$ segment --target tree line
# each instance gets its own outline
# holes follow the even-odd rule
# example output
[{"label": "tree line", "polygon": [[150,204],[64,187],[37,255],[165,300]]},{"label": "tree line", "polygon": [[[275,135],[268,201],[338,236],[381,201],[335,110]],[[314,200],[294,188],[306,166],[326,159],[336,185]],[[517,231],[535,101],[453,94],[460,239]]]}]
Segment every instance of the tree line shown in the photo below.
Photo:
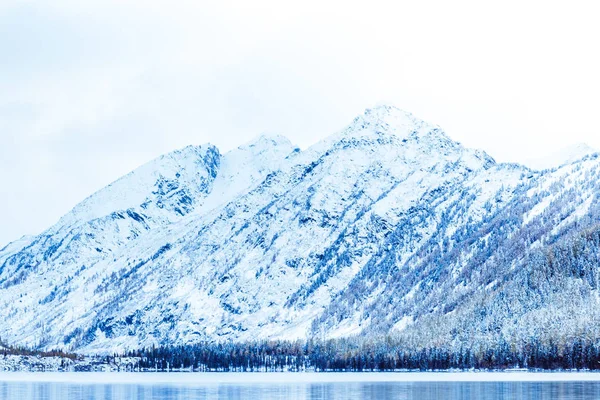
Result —
[{"label": "tree line", "polygon": [[240,343],[203,343],[179,346],[162,346],[142,349],[115,356],[138,358],[138,370],[162,371],[183,370],[207,372],[212,371],[230,372],[323,371],[340,372],[347,371],[367,372],[372,371],[475,369],[505,369],[520,368],[554,370],[600,370],[600,345],[577,339],[569,344],[531,342],[516,349],[514,345],[503,343],[492,349],[463,348],[458,351],[435,347],[410,350],[388,337],[372,341],[364,339],[342,339],[322,341],[260,341]]},{"label": "tree line", "polygon": [[11,345],[4,343],[0,337],[0,354],[4,357],[13,355],[18,356],[30,356],[46,358],[49,357],[55,357],[69,359],[73,361],[78,360],[82,358],[82,356],[75,353],[70,352],[59,349],[55,349],[47,350],[46,351],[33,349],[25,346],[21,346]]}]

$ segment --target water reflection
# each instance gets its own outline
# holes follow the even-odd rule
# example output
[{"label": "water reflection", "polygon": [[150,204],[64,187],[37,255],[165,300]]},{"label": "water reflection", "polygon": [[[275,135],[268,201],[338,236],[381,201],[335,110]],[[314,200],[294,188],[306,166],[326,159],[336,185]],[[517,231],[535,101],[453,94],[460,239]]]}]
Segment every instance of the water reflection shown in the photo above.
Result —
[{"label": "water reflection", "polygon": [[588,400],[600,398],[600,382],[545,382],[541,383],[529,382],[441,382],[437,383],[417,382],[386,383],[276,384],[249,384],[239,385],[231,384],[202,386],[156,385],[96,385],[53,383],[32,383],[0,382],[0,399],[13,400],[176,400],[217,399],[236,400],[240,399],[291,400],[340,400],[345,399],[372,400],[429,400],[448,399],[452,400],[541,399]]}]

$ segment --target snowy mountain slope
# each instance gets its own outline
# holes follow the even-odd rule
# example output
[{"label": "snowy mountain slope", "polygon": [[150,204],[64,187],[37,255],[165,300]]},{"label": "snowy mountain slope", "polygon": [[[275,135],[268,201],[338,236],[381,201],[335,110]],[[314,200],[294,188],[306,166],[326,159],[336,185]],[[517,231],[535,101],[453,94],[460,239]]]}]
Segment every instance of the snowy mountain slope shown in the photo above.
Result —
[{"label": "snowy mountain slope", "polygon": [[[198,208],[219,204],[253,181],[265,175],[283,159],[293,151],[291,144],[280,138],[261,137],[255,142],[232,151],[223,157],[214,146],[188,147],[159,158],[141,167],[85,200],[47,231],[34,238],[25,238],[8,246],[0,252],[0,285],[2,292],[0,299],[11,315],[24,314],[11,328],[29,334],[26,327],[37,324],[25,341],[31,344],[41,343],[44,332],[37,332],[42,325],[36,321],[48,318],[46,324],[56,318],[73,318],[73,313],[90,311],[97,302],[87,291],[71,293],[72,302],[65,301],[65,295],[79,286],[82,273],[88,269],[94,280],[98,278],[100,266],[109,261],[116,262],[122,253],[127,251],[127,244],[141,242],[162,229],[167,229]],[[240,168],[239,172],[231,172],[232,156]],[[113,204],[119,208],[109,211],[106,204]],[[64,327],[54,323],[57,330]],[[213,185],[217,190],[213,194]]]},{"label": "snowy mountain slope", "polygon": [[27,243],[19,252],[11,255],[0,252],[0,260],[2,260],[0,285],[7,287],[23,281],[32,273],[44,275],[46,270],[54,270],[56,265],[60,265],[62,277],[94,264],[98,261],[109,257],[128,241],[136,240],[154,228],[175,220],[190,212],[209,192],[216,173],[220,157],[217,149],[213,146],[191,147],[161,157],[139,168],[83,201],[51,228]]},{"label": "snowy mountain slope", "polygon": [[513,225],[511,234],[504,237],[495,246],[481,249],[480,267],[476,266],[464,277],[469,280],[460,299],[451,291],[442,298],[432,299],[431,303],[444,304],[444,307],[422,316],[417,323],[398,334],[406,342],[416,347],[436,345],[454,350],[469,348],[475,345],[482,349],[499,348],[511,348],[523,354],[527,353],[526,343],[538,343],[541,348],[551,348],[562,343],[597,343],[600,338],[597,328],[600,321],[598,288],[600,284],[598,269],[600,262],[599,244],[600,222],[600,171],[597,160],[589,160],[575,166],[569,173],[567,189],[556,183],[541,190],[541,185],[530,191],[531,198],[544,197],[542,208],[524,229]]},{"label": "snowy mountain slope", "polygon": [[[386,208],[390,205],[389,196],[397,191],[405,195],[404,204],[415,203],[426,190],[454,180],[462,180],[471,168],[487,166],[490,160],[474,155],[450,142],[441,132],[425,129],[421,132],[403,129],[395,131],[379,123],[384,119],[378,116],[374,122],[368,119],[357,121],[348,129],[299,155],[293,163],[274,174],[238,201],[229,204],[220,215],[202,223],[196,240],[190,240],[184,252],[198,277],[196,282],[219,301],[220,308],[226,311],[221,317],[230,320],[227,325],[218,327],[216,334],[244,338],[258,332],[290,336],[297,327],[296,321],[309,320],[355,275],[371,253],[376,252],[382,235],[373,229],[372,222],[375,216],[370,210],[379,204]],[[430,152],[433,147],[439,152],[434,158],[424,160],[419,156],[424,151]],[[294,334],[305,335],[301,326]],[[211,315],[197,315],[205,320]],[[443,173],[452,167],[452,174]]]},{"label": "snowy mountain slope", "polygon": [[588,156],[597,153],[599,151],[584,143],[580,143],[578,144],[572,145],[558,151],[547,156],[524,161],[524,164],[530,168],[536,170],[543,170],[556,168],[564,165],[571,164]]},{"label": "snowy mountain slope", "polygon": [[599,163],[595,155],[551,171],[535,172],[519,165],[498,164],[483,152],[468,149],[451,140],[441,129],[395,108],[383,105],[356,118],[348,127],[301,152],[282,137],[262,137],[222,156],[213,146],[190,147],[155,160],[88,198],[47,232],[0,250],[0,305],[8,314],[0,323],[0,335],[13,343],[101,352],[168,343],[190,343],[200,340],[244,340],[258,338],[336,337],[369,332],[408,332],[436,316],[442,318],[511,276],[515,264],[525,256],[597,220],[596,176]]},{"label": "snowy mountain slope", "polygon": [[[561,298],[551,301],[541,301],[530,286],[519,286],[524,280],[531,283],[531,278],[523,277],[524,271],[531,271],[536,259],[546,257],[556,243],[562,243],[570,237],[588,229],[597,229],[600,219],[600,164],[596,156],[584,160],[530,180],[515,190],[516,196],[507,197],[507,202],[478,223],[464,225],[460,236],[450,236],[450,240],[437,249],[431,244],[425,248],[430,252],[407,262],[408,266],[394,274],[385,274],[380,279],[389,298],[373,297],[363,287],[361,278],[351,284],[345,294],[337,299],[315,324],[314,330],[336,325],[335,318],[339,313],[367,315],[376,322],[362,325],[372,332],[404,331],[410,323],[398,325],[398,321],[408,321],[415,325],[406,334],[413,342],[423,330],[432,334],[419,338],[421,345],[430,346],[437,340],[451,347],[454,340],[460,339],[463,346],[469,346],[469,340],[490,333],[486,331],[492,323],[507,330],[517,331],[521,323],[519,318],[529,313],[554,314],[554,332],[561,336],[561,329],[570,326],[564,322],[577,318],[580,325],[588,325],[594,321],[596,313],[586,311],[597,306],[597,299],[593,293],[596,282],[590,286],[585,279],[565,286],[545,286],[545,291],[564,292]],[[496,309],[493,293],[515,298],[524,293],[532,294],[527,305],[516,309],[509,303],[501,313],[488,311]],[[480,322],[477,313],[483,303],[487,306],[484,333],[472,331]],[[572,304],[567,308],[556,303],[567,298],[583,302],[587,305],[574,314]],[[598,253],[588,259],[595,263],[594,268],[600,263]],[[387,262],[394,268],[402,265],[396,259]],[[506,333],[505,340],[517,340]],[[371,281],[381,269],[370,274]],[[360,318],[355,318],[354,325],[360,324]],[[532,325],[522,329],[539,329]],[[535,278],[546,280],[542,274]]]}]

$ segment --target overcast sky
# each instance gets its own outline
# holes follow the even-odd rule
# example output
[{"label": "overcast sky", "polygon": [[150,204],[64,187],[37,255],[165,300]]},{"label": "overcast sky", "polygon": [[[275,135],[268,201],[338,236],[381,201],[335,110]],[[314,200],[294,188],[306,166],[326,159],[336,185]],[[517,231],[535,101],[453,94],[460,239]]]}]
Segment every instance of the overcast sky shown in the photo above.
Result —
[{"label": "overcast sky", "polygon": [[185,145],[211,142],[226,151],[262,133],[282,133],[303,148],[344,127],[367,107],[389,102],[443,128],[450,136],[468,146],[482,148],[500,161],[521,160],[549,153],[570,144],[585,142],[599,149],[600,71],[598,10],[594,1],[473,1],[355,2],[297,1],[262,1],[42,0],[36,1],[0,0],[0,246],[25,234],[40,233],[86,196],[152,158]]}]

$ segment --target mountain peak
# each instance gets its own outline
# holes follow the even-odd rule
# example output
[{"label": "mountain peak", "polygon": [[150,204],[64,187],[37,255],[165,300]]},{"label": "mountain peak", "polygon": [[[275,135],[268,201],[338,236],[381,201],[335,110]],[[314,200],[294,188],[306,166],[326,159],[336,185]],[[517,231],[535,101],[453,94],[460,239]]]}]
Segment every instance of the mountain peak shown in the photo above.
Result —
[{"label": "mountain peak", "polygon": [[281,147],[287,148],[288,147],[293,147],[291,141],[286,137],[282,135],[274,134],[263,134],[250,141],[245,144],[238,147],[241,150],[251,150],[260,152],[268,148]]},{"label": "mountain peak", "polygon": [[411,128],[420,127],[427,124],[425,122],[417,118],[411,113],[400,109],[394,106],[386,105],[380,105],[376,107],[366,109],[362,115],[355,118],[354,122],[364,126],[368,126],[391,133],[395,133],[403,128]]},{"label": "mountain peak", "polygon": [[402,116],[408,118],[415,118],[413,114],[407,111],[401,109],[395,106],[386,104],[381,104],[374,107],[365,109],[364,114],[366,116],[374,116],[380,119],[387,116],[391,115]]},{"label": "mountain peak", "polygon": [[75,206],[72,211],[61,218],[57,227],[90,221],[107,215],[116,210],[125,210],[142,205],[151,196],[156,196],[157,187],[167,182],[174,188],[182,189],[188,186],[195,192],[203,192],[203,186],[208,185],[215,177],[219,168],[221,155],[217,147],[210,144],[195,146],[190,145],[163,155],[146,163],[93,194]]},{"label": "mountain peak", "polygon": [[366,109],[363,114],[356,117],[347,129],[343,130],[345,134],[356,134],[358,131],[362,137],[365,131],[376,134],[377,136],[388,135],[403,138],[413,135],[435,134],[441,136],[445,140],[449,139],[439,127],[428,123],[416,117],[411,113],[390,105],[380,105],[373,108]]}]

